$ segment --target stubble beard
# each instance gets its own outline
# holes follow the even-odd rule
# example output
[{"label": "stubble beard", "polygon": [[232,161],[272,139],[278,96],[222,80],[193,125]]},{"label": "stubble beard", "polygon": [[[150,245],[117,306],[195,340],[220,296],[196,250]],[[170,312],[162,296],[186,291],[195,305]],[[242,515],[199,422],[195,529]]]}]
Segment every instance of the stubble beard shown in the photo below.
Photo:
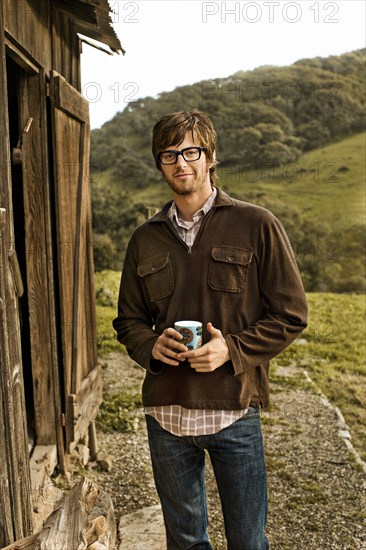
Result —
[{"label": "stubble beard", "polygon": [[195,172],[190,176],[188,181],[176,182],[173,177],[169,179],[165,178],[168,184],[174,193],[178,195],[184,196],[188,196],[203,189],[205,181],[205,178],[199,177],[198,172]]}]

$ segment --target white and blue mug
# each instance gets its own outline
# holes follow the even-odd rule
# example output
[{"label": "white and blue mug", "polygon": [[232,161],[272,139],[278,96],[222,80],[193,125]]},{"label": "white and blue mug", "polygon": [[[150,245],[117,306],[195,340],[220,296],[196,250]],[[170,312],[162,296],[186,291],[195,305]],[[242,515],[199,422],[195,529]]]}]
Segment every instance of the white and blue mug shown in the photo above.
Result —
[{"label": "white and blue mug", "polygon": [[193,350],[201,347],[202,343],[202,323],[196,321],[187,320],[183,321],[179,321],[174,323],[174,329],[180,333],[184,337],[180,342],[184,344],[189,350]]}]

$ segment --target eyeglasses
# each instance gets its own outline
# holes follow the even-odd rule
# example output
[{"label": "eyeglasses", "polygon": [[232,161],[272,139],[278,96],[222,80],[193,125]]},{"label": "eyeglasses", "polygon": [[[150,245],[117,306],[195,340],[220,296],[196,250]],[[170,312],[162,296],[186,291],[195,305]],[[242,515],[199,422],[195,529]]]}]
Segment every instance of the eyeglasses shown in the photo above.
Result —
[{"label": "eyeglasses", "polygon": [[162,152],[158,154],[158,159],[161,164],[166,165],[171,165],[177,162],[178,155],[182,155],[183,159],[187,162],[192,162],[200,159],[201,155],[201,152],[208,149],[205,147],[187,147],[180,151],[174,150],[167,150]]}]

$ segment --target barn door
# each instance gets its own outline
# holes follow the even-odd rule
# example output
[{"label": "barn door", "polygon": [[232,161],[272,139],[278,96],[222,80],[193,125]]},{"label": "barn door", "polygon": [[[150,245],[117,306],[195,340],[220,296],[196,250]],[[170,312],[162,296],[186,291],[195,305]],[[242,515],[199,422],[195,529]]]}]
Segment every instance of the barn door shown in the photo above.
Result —
[{"label": "barn door", "polygon": [[101,371],[97,366],[95,308],[94,291],[90,192],[89,183],[89,140],[90,134],[88,105],[79,92],[66,82],[64,78],[53,71],[51,78],[50,92],[52,112],[54,164],[56,225],[57,243],[59,297],[62,340],[63,373],[65,397],[65,412],[66,446],[69,451],[76,442],[87,434],[89,423],[94,417],[102,396]]}]

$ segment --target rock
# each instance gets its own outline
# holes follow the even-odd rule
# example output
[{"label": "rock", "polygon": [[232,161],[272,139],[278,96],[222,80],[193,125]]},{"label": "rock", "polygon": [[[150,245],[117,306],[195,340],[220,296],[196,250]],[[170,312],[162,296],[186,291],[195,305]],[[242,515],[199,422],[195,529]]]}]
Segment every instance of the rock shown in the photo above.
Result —
[{"label": "rock", "polygon": [[297,338],[293,343],[293,344],[300,345],[307,345],[308,343],[308,341],[304,338]]},{"label": "rock", "polygon": [[166,542],[164,522],[160,504],[141,509],[139,511],[120,517],[119,532],[120,545],[119,550],[140,550],[144,549],[155,550],[166,550]]},{"label": "rock", "polygon": [[90,458],[90,449],[85,445],[79,444],[76,449],[79,455],[80,459],[81,462],[83,466],[86,466]]},{"label": "rock", "polygon": [[96,460],[101,469],[104,471],[110,472],[112,468],[112,459],[111,455],[101,451],[99,451],[96,456]]}]

